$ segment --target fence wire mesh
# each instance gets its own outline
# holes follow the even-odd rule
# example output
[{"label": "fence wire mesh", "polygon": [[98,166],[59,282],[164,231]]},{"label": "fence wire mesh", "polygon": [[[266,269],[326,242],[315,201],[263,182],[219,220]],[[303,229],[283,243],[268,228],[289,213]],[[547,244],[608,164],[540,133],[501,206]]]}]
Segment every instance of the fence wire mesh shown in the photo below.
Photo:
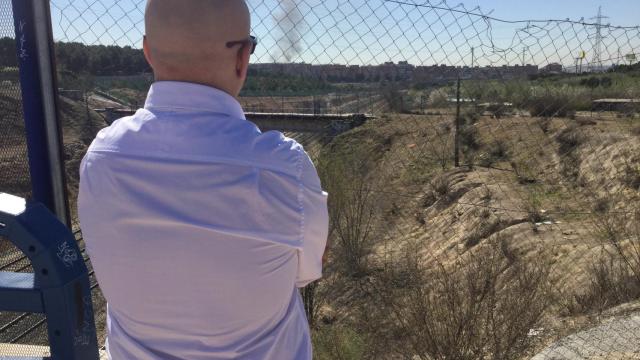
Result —
[{"label": "fence wire mesh", "polygon": [[[315,161],[330,199],[332,250],[323,280],[302,291],[314,337],[315,358],[508,359],[640,359],[640,208],[640,69],[637,58],[640,48],[640,27],[606,25],[602,13],[590,20],[501,20],[480,9],[438,2],[383,1],[248,0],[252,15],[252,32],[260,39],[240,101],[249,117],[264,129],[277,129],[301,142]],[[117,116],[142,104],[152,76],[141,52],[145,1],[51,0],[57,54],[70,193],[77,194],[77,166],[96,131]],[[103,328],[102,298],[97,294],[98,325]]]}]

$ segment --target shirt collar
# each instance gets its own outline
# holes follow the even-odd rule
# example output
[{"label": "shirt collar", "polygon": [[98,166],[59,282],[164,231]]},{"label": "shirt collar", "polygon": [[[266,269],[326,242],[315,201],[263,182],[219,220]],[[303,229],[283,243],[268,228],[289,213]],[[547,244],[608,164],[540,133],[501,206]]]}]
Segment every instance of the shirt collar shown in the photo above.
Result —
[{"label": "shirt collar", "polygon": [[159,81],[152,84],[145,103],[145,109],[151,110],[154,109],[175,111],[176,110],[189,110],[204,111],[225,114],[236,118],[245,119],[244,112],[239,102],[233,97],[224,91],[211,87],[194,83],[171,81]]}]

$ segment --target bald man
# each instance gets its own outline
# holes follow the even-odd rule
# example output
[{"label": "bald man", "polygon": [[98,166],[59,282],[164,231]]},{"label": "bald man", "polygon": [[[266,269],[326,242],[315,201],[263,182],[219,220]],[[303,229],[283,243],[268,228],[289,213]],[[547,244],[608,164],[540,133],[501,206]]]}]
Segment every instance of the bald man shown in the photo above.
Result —
[{"label": "bald man", "polygon": [[143,108],[100,132],[82,162],[78,208],[83,234],[100,286],[108,303],[106,348],[111,360],[148,359],[275,359],[311,359],[310,335],[298,289],[320,277],[328,227],[326,198],[311,160],[299,144],[277,132],[262,132],[246,118],[236,98],[244,84],[250,56],[257,43],[249,34],[250,18],[246,4],[239,0],[149,0],[146,8],[144,51],[156,77]]}]

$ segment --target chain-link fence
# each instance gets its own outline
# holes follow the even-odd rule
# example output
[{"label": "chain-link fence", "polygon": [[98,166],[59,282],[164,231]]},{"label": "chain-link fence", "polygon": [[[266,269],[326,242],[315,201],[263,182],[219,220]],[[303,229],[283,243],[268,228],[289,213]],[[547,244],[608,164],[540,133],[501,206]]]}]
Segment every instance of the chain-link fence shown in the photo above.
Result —
[{"label": "chain-link fence", "polygon": [[[316,358],[513,359],[640,359],[640,208],[640,70],[636,57],[640,50],[640,28],[606,25],[600,12],[593,20],[501,20],[480,9],[438,2],[382,1],[248,0],[252,15],[252,32],[260,39],[240,101],[251,119],[265,128],[277,128],[300,141],[313,157],[330,198],[332,250],[324,279],[303,292],[313,330]],[[51,0],[57,55],[70,194],[77,194],[77,165],[109,108],[131,109],[141,105],[151,80],[141,49],[145,1]],[[353,121],[352,114],[367,114],[367,122]],[[99,312],[97,328],[104,328],[104,314]],[[96,311],[105,303],[96,291]]]},{"label": "chain-link fence", "polygon": [[[27,145],[22,107],[22,100],[15,41],[14,21],[11,2],[3,0],[0,4],[0,89],[0,192],[9,193],[27,198],[31,197],[31,185],[27,152]],[[39,314],[4,312],[0,312],[0,355],[35,355],[48,356],[47,330],[44,316]],[[7,272],[33,272],[30,262],[11,242],[0,236],[0,271]]]}]

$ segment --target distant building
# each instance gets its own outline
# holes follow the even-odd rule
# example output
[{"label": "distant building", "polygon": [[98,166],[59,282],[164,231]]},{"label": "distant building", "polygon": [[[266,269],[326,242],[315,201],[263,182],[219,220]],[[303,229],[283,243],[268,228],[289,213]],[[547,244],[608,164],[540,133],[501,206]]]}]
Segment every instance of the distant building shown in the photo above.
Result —
[{"label": "distant building", "polygon": [[541,69],[541,73],[550,74],[558,74],[563,73],[563,67],[561,64],[557,63],[552,63],[547,65]]},{"label": "distant building", "polygon": [[388,62],[378,65],[352,65],[330,64],[315,65],[304,63],[269,63],[251,64],[249,69],[250,75],[269,74],[292,74],[303,76],[312,77],[331,82],[368,82],[391,81],[412,81],[435,85],[447,83],[460,77],[464,79],[499,79],[506,80],[518,78],[524,78],[528,76],[538,74],[539,70],[537,65],[513,66],[506,65],[495,67],[460,67],[444,65],[420,66],[415,66],[404,60],[397,63]]}]

